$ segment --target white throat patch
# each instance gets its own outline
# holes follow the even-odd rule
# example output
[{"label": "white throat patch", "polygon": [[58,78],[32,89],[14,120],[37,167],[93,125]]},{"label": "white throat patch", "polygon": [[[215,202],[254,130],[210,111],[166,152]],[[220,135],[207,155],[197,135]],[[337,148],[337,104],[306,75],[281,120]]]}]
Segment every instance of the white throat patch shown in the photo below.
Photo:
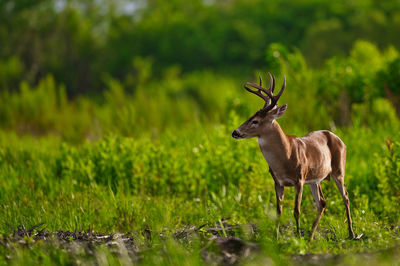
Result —
[{"label": "white throat patch", "polygon": [[260,146],[264,146],[266,143],[266,142],[263,138],[259,137],[258,140],[258,142]]}]

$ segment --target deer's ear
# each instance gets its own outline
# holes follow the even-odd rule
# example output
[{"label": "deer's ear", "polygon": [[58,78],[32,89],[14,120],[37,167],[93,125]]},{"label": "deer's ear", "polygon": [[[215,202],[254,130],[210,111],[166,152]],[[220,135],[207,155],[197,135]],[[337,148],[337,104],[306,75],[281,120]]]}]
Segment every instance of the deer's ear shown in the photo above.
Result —
[{"label": "deer's ear", "polygon": [[271,111],[271,115],[273,119],[277,119],[281,117],[285,112],[287,108],[287,104],[285,104],[281,106],[276,108]]}]

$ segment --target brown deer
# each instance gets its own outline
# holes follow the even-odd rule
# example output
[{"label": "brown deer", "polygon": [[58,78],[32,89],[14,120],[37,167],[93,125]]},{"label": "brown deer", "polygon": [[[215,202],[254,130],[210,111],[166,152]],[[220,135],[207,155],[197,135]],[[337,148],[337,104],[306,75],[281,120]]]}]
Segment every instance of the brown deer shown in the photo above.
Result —
[{"label": "brown deer", "polygon": [[304,183],[309,185],[317,206],[318,214],[312,226],[311,239],[313,239],[316,229],[325,209],[326,203],[322,191],[320,182],[325,179],[333,178],[342,196],[346,210],[349,235],[351,239],[355,238],[351,218],[348,194],[345,188],[344,180],[346,156],[346,146],[340,138],[331,132],[326,130],[314,131],[302,137],[298,137],[285,134],[276,120],[282,116],[286,110],[287,104],[278,107],[277,103],[286,86],[286,77],[281,89],[277,95],[273,95],[275,84],[275,77],[268,73],[270,77],[269,89],[262,87],[262,81],[260,76],[259,85],[248,82],[255,90],[245,86],[246,90],[259,96],[265,101],[265,105],[232,133],[232,137],[236,139],[258,137],[259,147],[269,166],[269,171],[274,180],[277,204],[277,212],[278,218],[282,211],[282,202],[284,195],[284,186],[295,186],[295,200],[294,213],[297,229],[297,234],[300,235],[299,223],[300,209]]}]

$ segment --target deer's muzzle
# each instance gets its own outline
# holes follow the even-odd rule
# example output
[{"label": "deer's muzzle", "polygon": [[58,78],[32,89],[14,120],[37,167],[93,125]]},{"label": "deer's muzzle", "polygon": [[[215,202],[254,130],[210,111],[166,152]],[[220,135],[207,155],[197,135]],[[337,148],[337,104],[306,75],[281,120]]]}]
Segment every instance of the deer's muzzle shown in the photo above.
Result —
[{"label": "deer's muzzle", "polygon": [[239,139],[244,137],[236,130],[235,129],[232,133],[232,137],[236,139]]}]

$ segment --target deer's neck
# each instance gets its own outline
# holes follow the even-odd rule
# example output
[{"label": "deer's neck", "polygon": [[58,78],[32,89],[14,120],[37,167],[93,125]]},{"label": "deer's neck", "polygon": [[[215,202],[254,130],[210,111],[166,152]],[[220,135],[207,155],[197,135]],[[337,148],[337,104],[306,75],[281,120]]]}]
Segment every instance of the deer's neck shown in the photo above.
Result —
[{"label": "deer's neck", "polygon": [[261,150],[264,156],[269,164],[273,164],[275,160],[282,160],[290,158],[291,150],[291,143],[288,137],[283,131],[277,121],[273,121],[272,125],[265,128],[260,136],[259,135],[258,142]]}]

